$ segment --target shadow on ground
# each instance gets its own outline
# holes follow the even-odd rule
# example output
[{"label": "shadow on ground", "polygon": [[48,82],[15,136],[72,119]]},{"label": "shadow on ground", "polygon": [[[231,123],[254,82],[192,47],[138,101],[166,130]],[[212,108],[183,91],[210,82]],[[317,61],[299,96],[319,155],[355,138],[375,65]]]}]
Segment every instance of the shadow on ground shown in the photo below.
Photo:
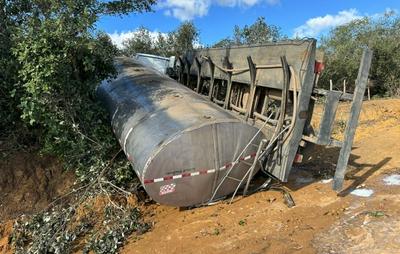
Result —
[{"label": "shadow on ground", "polygon": [[[313,183],[326,179],[331,179],[334,175],[337,161],[339,156],[340,148],[336,147],[328,147],[313,145],[302,151],[303,155],[303,162],[300,164],[294,164],[288,183],[285,185],[292,190],[297,190],[305,187]],[[360,163],[356,162],[360,159],[360,156],[350,154],[347,170],[345,177],[346,180],[353,180],[352,184],[343,190],[337,195],[341,196],[345,196],[347,195],[358,186],[361,185],[371,176],[377,171],[384,167],[392,158],[390,156],[383,159],[378,163],[374,164]],[[355,146],[353,150],[358,149]]]}]

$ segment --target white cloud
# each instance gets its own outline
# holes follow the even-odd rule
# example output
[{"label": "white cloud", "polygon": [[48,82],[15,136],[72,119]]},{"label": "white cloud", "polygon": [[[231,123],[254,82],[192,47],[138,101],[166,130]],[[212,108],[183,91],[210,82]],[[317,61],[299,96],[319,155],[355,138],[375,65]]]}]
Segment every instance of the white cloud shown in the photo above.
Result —
[{"label": "white cloud", "polygon": [[211,4],[211,0],[167,0],[160,3],[159,6],[163,9],[165,9],[164,13],[168,16],[172,16],[182,21],[194,19],[192,18],[196,17],[200,17],[205,16],[208,12],[209,8]]},{"label": "white cloud", "polygon": [[[133,30],[135,31],[127,31],[117,32],[115,31],[114,33],[108,34],[110,37],[114,45],[115,44],[118,48],[122,49],[123,47],[123,41],[134,36],[137,32],[137,30]],[[165,33],[161,33],[157,31],[149,31],[151,37],[154,42],[157,38],[159,34],[161,34],[165,37],[168,35]]]},{"label": "white cloud", "polygon": [[360,15],[356,9],[350,9],[341,11],[335,15],[328,14],[324,16],[315,17],[310,19],[306,21],[306,23],[294,29],[294,37],[315,37],[321,33],[330,29],[334,27],[346,24],[356,19],[364,17]]},{"label": "white cloud", "polygon": [[[252,6],[258,3],[262,2],[264,1],[256,0],[216,0],[216,2],[218,5],[225,6],[233,7],[238,6]],[[270,0],[269,0],[265,2],[267,2],[272,1]],[[272,0],[273,1],[275,0]]]},{"label": "white cloud", "polygon": [[257,4],[265,3],[271,5],[275,5],[280,3],[280,0],[165,0],[159,3],[159,7],[164,10],[164,14],[168,16],[172,16],[182,21],[191,20],[196,17],[202,17],[208,14],[209,9],[213,5],[217,5],[229,7],[233,7],[237,6],[242,7],[249,7],[253,6]]}]

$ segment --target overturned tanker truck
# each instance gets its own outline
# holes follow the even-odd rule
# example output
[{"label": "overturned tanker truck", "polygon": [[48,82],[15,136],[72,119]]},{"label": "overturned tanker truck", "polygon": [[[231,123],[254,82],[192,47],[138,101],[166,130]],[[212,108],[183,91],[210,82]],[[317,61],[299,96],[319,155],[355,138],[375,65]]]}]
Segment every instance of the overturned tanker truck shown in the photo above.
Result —
[{"label": "overturned tanker truck", "polygon": [[[115,79],[105,81],[98,87],[98,96],[110,113],[113,131],[145,190],[152,199],[163,204],[181,207],[206,204],[241,190],[246,194],[252,177],[260,170],[269,177],[283,182],[287,181],[293,163],[302,161],[301,148],[308,142],[321,145],[341,147],[333,184],[335,191],[341,189],[365,90],[372,56],[372,52],[366,48],[362,57],[354,94],[324,90],[317,87],[318,77],[323,65],[316,60],[316,40],[306,39],[265,44],[224,48],[210,48],[191,51],[177,58],[177,81],[135,59],[122,57],[116,59],[115,63],[119,74]],[[333,140],[331,135],[337,107],[340,100],[353,101],[343,141]],[[316,95],[325,97],[324,109],[318,130],[313,130],[310,126]]]}]

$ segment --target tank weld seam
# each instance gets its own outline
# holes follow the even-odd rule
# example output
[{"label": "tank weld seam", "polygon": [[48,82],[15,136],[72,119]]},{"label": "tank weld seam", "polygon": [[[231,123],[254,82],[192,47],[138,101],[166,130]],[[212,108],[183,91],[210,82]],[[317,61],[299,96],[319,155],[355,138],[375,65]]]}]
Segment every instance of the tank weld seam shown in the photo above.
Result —
[{"label": "tank weld seam", "polygon": [[[187,172],[180,174],[174,175],[170,175],[158,178],[150,179],[144,179],[143,183],[146,184],[156,183],[161,182],[172,180],[179,179],[187,177],[216,173],[217,169],[198,169],[197,171],[191,172]],[[256,153],[253,153],[247,156],[243,157],[242,157],[236,162],[230,162],[219,168],[219,171],[225,170],[238,164],[242,161],[250,160],[256,156]]]}]

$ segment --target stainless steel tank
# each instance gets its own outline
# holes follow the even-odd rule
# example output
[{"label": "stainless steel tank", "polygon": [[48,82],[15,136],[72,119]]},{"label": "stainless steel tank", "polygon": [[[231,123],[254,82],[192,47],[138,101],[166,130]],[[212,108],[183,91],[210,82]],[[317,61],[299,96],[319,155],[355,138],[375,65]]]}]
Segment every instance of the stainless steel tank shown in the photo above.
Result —
[{"label": "stainless steel tank", "polygon": [[159,203],[181,207],[190,206],[203,203],[209,200],[223,177],[229,170],[236,158],[240,157],[238,164],[234,165],[231,173],[216,194],[216,198],[232,193],[239,183],[234,178],[241,179],[251,164],[259,142],[262,137],[259,133],[252,144],[239,156],[248,143],[257,133],[257,129],[245,123],[223,109],[170,78],[156,71],[144,66],[131,58],[116,58],[116,64],[119,74],[116,78],[110,81],[105,81],[98,87],[97,94],[111,115],[111,125],[127,157],[131,161],[133,168],[150,197]]}]

